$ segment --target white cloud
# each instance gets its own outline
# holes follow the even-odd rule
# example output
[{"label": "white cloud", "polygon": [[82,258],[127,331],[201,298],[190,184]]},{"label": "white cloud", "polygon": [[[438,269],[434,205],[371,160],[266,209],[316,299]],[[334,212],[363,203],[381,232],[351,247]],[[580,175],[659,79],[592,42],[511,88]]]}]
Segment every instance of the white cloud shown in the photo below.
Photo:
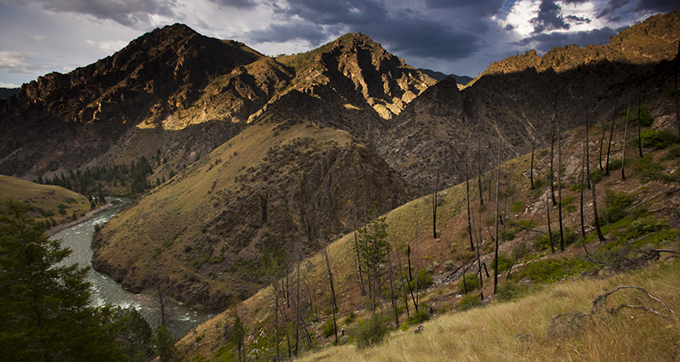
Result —
[{"label": "white cloud", "polygon": [[9,51],[0,51],[0,71],[12,73],[16,73],[27,74],[34,70],[38,68],[33,64],[27,61],[31,58],[35,57],[38,54],[29,52]]},{"label": "white cloud", "polygon": [[0,88],[18,88],[19,86],[15,84],[10,83],[0,82]]},{"label": "white cloud", "polygon": [[538,13],[540,4],[540,0],[521,0],[515,3],[508,9],[508,13],[505,17],[505,20],[495,15],[492,19],[505,28],[510,28],[521,38],[529,37],[534,30],[534,26],[532,25],[530,20],[536,17]]},{"label": "white cloud", "polygon": [[128,43],[127,41],[119,40],[112,40],[98,41],[87,39],[85,41],[86,44],[96,47],[106,54],[112,54],[126,46]]}]

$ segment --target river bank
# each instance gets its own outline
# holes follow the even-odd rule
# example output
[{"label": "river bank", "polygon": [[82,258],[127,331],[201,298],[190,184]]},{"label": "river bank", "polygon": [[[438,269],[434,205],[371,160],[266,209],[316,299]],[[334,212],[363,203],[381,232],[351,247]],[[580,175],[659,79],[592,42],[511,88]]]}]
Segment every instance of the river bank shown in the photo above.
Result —
[{"label": "river bank", "polygon": [[[77,263],[81,266],[91,266],[93,252],[91,244],[95,226],[105,223],[123,209],[131,200],[112,198],[109,203],[96,210],[89,212],[84,216],[74,221],[49,230],[51,239],[61,239],[62,247],[71,249],[73,253],[61,264],[68,265]],[[91,269],[86,279],[91,285],[91,304],[95,306],[111,305],[116,307],[137,309],[153,329],[161,322],[161,310],[158,296],[153,292],[133,293],[125,290],[111,278]],[[175,336],[180,337],[202,322],[213,316],[213,311],[194,310],[175,302],[164,296],[164,309],[166,325]]]},{"label": "river bank", "polygon": [[52,236],[67,228],[69,228],[92,219],[97,213],[107,210],[115,206],[114,203],[108,203],[88,212],[83,216],[73,221],[66,223],[60,224],[45,231],[50,236]]}]

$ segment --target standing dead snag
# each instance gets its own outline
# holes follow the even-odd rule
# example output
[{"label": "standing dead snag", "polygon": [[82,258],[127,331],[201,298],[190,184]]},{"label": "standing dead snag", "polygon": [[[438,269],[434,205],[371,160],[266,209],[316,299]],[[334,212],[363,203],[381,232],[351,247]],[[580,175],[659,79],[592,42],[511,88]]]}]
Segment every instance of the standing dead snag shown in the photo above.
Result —
[{"label": "standing dead snag", "polygon": [[498,168],[496,182],[496,201],[495,224],[495,239],[494,262],[494,287],[493,292],[495,295],[497,291],[498,277],[498,263],[499,235],[499,216],[500,218],[499,209],[499,193],[500,185],[501,163],[501,144],[499,140],[497,163],[498,161]]},{"label": "standing dead snag", "polygon": [[531,156],[530,171],[530,186],[531,190],[534,190],[535,189],[534,184],[533,172],[534,166],[534,159],[535,147],[536,139],[537,138],[533,137],[532,146]]},{"label": "standing dead snag", "polygon": [[338,343],[337,327],[336,322],[336,318],[337,304],[336,297],[334,289],[333,276],[331,271],[331,267],[327,251],[327,246],[324,246],[324,255],[326,263],[329,280],[330,289],[331,291],[333,315],[333,325],[336,344]]},{"label": "standing dead snag", "polygon": [[553,117],[551,123],[551,129],[550,133],[551,139],[550,164],[550,171],[549,176],[550,186],[550,190],[553,206],[558,205],[555,197],[554,182],[554,155],[555,127],[554,125],[556,120],[557,110],[557,97],[558,93],[556,88],[555,94],[554,107],[554,112]]},{"label": "standing dead snag", "polygon": [[[606,161],[606,167],[605,172],[606,176],[609,176],[609,163],[610,159],[611,147],[614,129],[615,128],[616,116],[616,104],[617,106],[616,102],[615,105],[613,114],[613,118],[611,126],[607,152]],[[618,99],[617,97],[617,101],[618,103]]]},{"label": "standing dead snag", "polygon": [[594,222],[598,237],[601,242],[607,241],[606,240],[601,231],[597,207],[597,200],[595,183],[593,182],[591,185],[592,196],[593,200],[593,206]]},{"label": "standing dead snag", "polygon": [[436,239],[438,238],[436,224],[437,211],[438,195],[439,172],[439,169],[436,174],[435,185],[434,184],[433,205],[433,238]]},{"label": "standing dead snag", "polygon": [[467,214],[468,224],[468,231],[470,243],[470,250],[474,252],[475,250],[474,242],[473,242],[471,217],[470,196],[470,192],[468,172],[468,168],[467,159],[465,161],[466,183]]},{"label": "standing dead snag", "polygon": [[564,241],[563,225],[562,210],[562,193],[561,188],[562,172],[562,167],[561,138],[561,121],[556,118],[557,126],[558,155],[558,169],[557,173],[558,181],[558,214],[560,237],[560,249],[562,252],[565,250]]},{"label": "standing dead snag", "polygon": [[641,105],[642,95],[643,94],[639,93],[638,98],[638,113],[637,118],[638,141],[638,145],[639,155],[641,159],[643,156],[641,137]]},{"label": "standing dead snag", "polygon": [[[627,134],[629,118],[630,110],[630,96],[629,94],[629,99],[626,117],[624,132],[623,150],[622,161],[622,180],[624,181],[626,180],[625,171],[626,148],[627,138]],[[641,139],[639,139],[639,143],[641,143]]]}]

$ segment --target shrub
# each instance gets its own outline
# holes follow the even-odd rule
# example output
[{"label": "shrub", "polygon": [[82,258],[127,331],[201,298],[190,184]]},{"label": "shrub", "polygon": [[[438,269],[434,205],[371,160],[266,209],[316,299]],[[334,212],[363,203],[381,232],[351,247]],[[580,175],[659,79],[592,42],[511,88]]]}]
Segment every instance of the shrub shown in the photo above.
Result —
[{"label": "shrub", "polygon": [[680,159],[680,147],[675,147],[669,150],[664,158],[665,160]]},{"label": "shrub", "polygon": [[475,294],[469,294],[461,298],[459,306],[459,310],[464,311],[481,305],[481,303],[479,295]]},{"label": "shrub", "polygon": [[643,147],[649,148],[653,148],[662,149],[667,147],[679,141],[679,137],[673,133],[667,130],[655,131],[657,130],[646,130],[642,132],[640,138],[636,138],[630,143],[634,146],[638,146],[640,139]]},{"label": "shrub", "polygon": [[601,225],[602,224],[614,223],[622,219],[626,216],[626,208],[632,204],[633,198],[629,195],[625,193],[617,193],[612,191],[608,191],[605,198],[605,207],[600,216]]},{"label": "shrub", "polygon": [[450,261],[446,261],[444,265],[445,269],[450,271],[451,270],[452,270],[454,266],[453,261],[449,260]]},{"label": "shrub", "polygon": [[528,277],[530,279],[536,282],[552,282],[583,273],[591,269],[593,264],[585,260],[575,259],[565,259],[547,259],[529,263],[526,267],[520,274],[520,278]]},{"label": "shrub", "polygon": [[623,164],[621,159],[614,159],[609,161],[609,169],[610,171],[614,170],[618,170],[622,168]]},{"label": "shrub", "polygon": [[515,231],[510,229],[501,229],[499,233],[499,236],[501,240],[505,241],[509,241],[514,239],[515,237]]},{"label": "shrub", "polygon": [[533,184],[534,189],[539,189],[546,183],[541,179],[539,178],[535,178]]},{"label": "shrub", "polygon": [[345,325],[346,325],[350,324],[354,322],[356,316],[354,312],[355,311],[350,311],[350,313],[345,317],[344,321]]},{"label": "shrub", "polygon": [[[550,239],[546,233],[538,236],[534,239],[533,244],[536,249],[542,250],[546,250],[550,249]],[[563,231],[564,241],[565,247],[572,244],[578,240],[578,235],[574,232],[572,228],[565,227]],[[552,237],[552,243],[555,248],[558,248],[560,244],[560,235],[559,230],[554,230],[551,235]]]},{"label": "shrub", "polygon": [[[417,282],[418,290],[424,289],[431,285],[433,281],[430,275],[427,271],[426,269],[422,269],[418,272],[417,277]],[[411,288],[415,289],[416,285],[416,279],[414,278],[411,282]]]},{"label": "shrub", "polygon": [[334,334],[334,330],[333,321],[332,319],[328,319],[327,321],[323,323],[321,327],[324,338],[327,338]]},{"label": "shrub", "polygon": [[[501,253],[499,253],[498,256],[499,265],[498,268],[498,272],[501,273],[504,271],[508,270],[511,268],[513,261]],[[495,259],[493,259],[491,264],[491,268],[494,269],[495,267]]]},{"label": "shrub", "polygon": [[591,182],[597,183],[602,180],[602,179],[605,175],[605,172],[599,169],[599,168],[595,168],[590,171],[590,178]]},{"label": "shrub", "polygon": [[419,306],[418,312],[412,313],[414,314],[407,319],[407,324],[410,325],[414,325],[419,324],[427,320],[429,320],[429,316],[427,312],[427,311],[428,306],[423,304]]},{"label": "shrub", "polygon": [[374,315],[364,320],[360,321],[359,325],[355,331],[355,336],[354,340],[358,348],[365,348],[382,342],[388,333],[388,320],[386,316],[379,314],[374,314]]},{"label": "shrub", "polygon": [[526,288],[519,286],[513,282],[507,281],[500,286],[498,291],[495,296],[499,301],[508,301],[512,299],[516,298],[520,296],[525,292]]},{"label": "shrub", "polygon": [[513,212],[519,212],[524,210],[525,203],[522,201],[515,201],[517,202],[513,202],[513,203],[510,210]]},{"label": "shrub", "polygon": [[479,279],[476,273],[467,273],[464,277],[465,284],[462,279],[458,284],[458,288],[457,292],[460,294],[466,294],[477,289],[479,286]]}]

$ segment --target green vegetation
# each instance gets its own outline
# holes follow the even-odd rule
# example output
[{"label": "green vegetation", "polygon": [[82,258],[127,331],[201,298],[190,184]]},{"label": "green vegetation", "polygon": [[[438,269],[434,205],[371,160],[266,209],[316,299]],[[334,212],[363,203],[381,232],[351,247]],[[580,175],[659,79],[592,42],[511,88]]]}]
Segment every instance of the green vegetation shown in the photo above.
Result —
[{"label": "green vegetation", "polygon": [[590,270],[594,267],[594,263],[584,260],[562,258],[564,259],[548,259],[536,261],[527,264],[526,268],[519,274],[520,279],[526,277],[536,282],[543,283],[549,283],[564,279],[568,277],[581,274]]},{"label": "green vegetation", "polygon": [[358,326],[354,332],[354,340],[358,348],[362,349],[382,342],[388,334],[388,318],[385,316],[377,313],[372,315],[367,319],[360,321]]},{"label": "green vegetation", "polygon": [[[84,195],[97,195],[98,202],[104,202],[101,181],[114,185],[120,184],[122,186],[129,185],[129,192],[134,195],[142,193],[147,189],[152,188],[152,184],[146,178],[153,173],[153,167],[143,155],[135,162],[130,162],[129,166],[125,165],[115,165],[108,167],[100,167],[88,168],[82,172],[78,170],[75,172],[68,170],[66,175],[63,173],[53,178],[45,178],[41,183],[53,185],[57,185]],[[158,185],[161,180],[157,180]]]},{"label": "green vegetation", "polygon": [[467,273],[464,277],[464,282],[462,279],[458,284],[458,288],[457,292],[460,294],[466,294],[479,288],[479,279],[477,273]]},{"label": "green vegetation", "polygon": [[477,294],[468,294],[464,296],[460,299],[459,306],[459,310],[463,311],[471,309],[475,307],[481,306],[480,296]]},{"label": "green vegetation", "polygon": [[14,361],[36,361],[59,360],[82,361],[114,361],[125,360],[124,352],[116,341],[112,319],[114,311],[109,307],[98,308],[89,306],[90,285],[84,280],[89,268],[81,268],[77,265],[56,266],[70,254],[70,250],[62,248],[58,240],[50,240],[43,232],[43,226],[34,222],[28,214],[28,205],[9,199],[3,203],[3,210],[0,216],[0,285],[3,291],[0,295],[0,308],[2,316],[2,326],[0,332],[0,346],[4,359]]},{"label": "green vegetation", "polygon": [[648,148],[653,148],[662,149],[680,141],[677,135],[667,130],[643,130],[639,138],[636,137],[631,143],[633,146],[637,147],[641,138],[642,142],[642,146]]}]

